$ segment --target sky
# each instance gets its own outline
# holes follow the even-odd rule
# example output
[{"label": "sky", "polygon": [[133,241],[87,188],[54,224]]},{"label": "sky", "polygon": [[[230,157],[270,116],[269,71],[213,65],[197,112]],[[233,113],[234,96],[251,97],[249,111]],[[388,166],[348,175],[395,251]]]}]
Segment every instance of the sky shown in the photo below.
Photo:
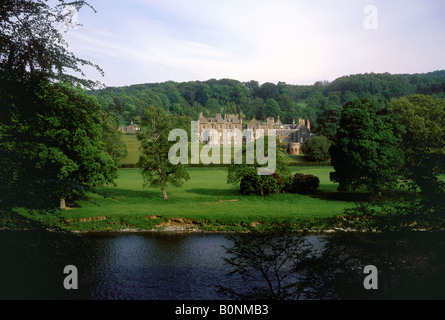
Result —
[{"label": "sky", "polygon": [[422,73],[445,69],[445,1],[439,0],[266,0],[88,0],[95,10],[85,7],[75,15],[81,27],[68,29],[64,36],[69,45],[68,49],[78,57],[99,65],[105,73],[104,78],[93,68],[83,68],[89,79],[98,80],[108,86],[123,86],[146,83],[197,81],[227,78],[243,81],[257,80],[260,84],[266,82],[305,85],[313,84],[317,81],[332,81],[341,76],[362,73]]}]

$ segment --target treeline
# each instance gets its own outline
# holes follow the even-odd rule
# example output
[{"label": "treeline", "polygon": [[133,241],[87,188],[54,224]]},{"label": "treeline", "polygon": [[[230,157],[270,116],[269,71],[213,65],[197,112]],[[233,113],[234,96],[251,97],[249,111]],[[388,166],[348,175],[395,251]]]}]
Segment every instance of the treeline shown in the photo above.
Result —
[{"label": "treeline", "polygon": [[185,115],[197,120],[200,112],[209,117],[213,116],[217,113],[241,113],[245,121],[254,118],[262,120],[268,117],[275,117],[280,116],[282,122],[291,123],[293,119],[302,118],[308,118],[315,124],[319,122],[319,118],[325,111],[334,107],[341,107],[348,102],[360,99],[369,99],[374,100],[381,104],[385,104],[394,98],[416,94],[422,94],[445,98],[445,70],[421,74],[391,74],[387,73],[379,74],[372,73],[343,76],[331,82],[319,81],[312,85],[292,85],[281,81],[276,84],[269,82],[261,84],[257,81],[242,82],[231,79],[213,79],[205,81],[173,82],[152,83],[120,87],[111,87],[89,92],[96,96],[102,108],[117,117],[121,125],[128,125],[130,121],[139,122],[144,108],[149,105],[157,106],[172,114]]}]

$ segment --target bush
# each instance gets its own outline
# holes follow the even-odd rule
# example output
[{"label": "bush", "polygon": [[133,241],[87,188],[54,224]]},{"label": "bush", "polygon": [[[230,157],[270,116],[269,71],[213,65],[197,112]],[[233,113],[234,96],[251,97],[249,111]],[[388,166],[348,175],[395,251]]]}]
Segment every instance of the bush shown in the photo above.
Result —
[{"label": "bush", "polygon": [[256,170],[252,170],[244,175],[240,182],[240,192],[244,195],[259,195],[261,196],[269,194],[280,193],[280,192],[287,193],[312,194],[317,191],[320,182],[318,177],[309,174],[305,175],[297,172],[293,177],[280,177],[277,173],[262,176],[257,174]]},{"label": "bush", "polygon": [[312,194],[316,192],[318,188],[320,183],[319,178],[313,175],[305,175],[301,173],[296,173],[293,178],[292,180],[292,184],[291,185],[287,185],[287,189],[291,190],[287,192],[293,193],[304,194]]},{"label": "bush", "polygon": [[260,194],[260,176],[259,176],[255,173],[248,173],[250,174],[244,176],[241,180],[240,185],[240,191],[243,195]]},{"label": "bush", "polygon": [[275,174],[265,176],[261,176],[262,181],[263,185],[263,190],[264,194],[269,194],[280,193],[283,185],[281,177],[280,178],[278,174],[274,173]]},{"label": "bush", "polygon": [[332,143],[324,136],[314,136],[307,141],[302,147],[302,151],[306,158],[310,161],[325,161],[330,158],[329,149]]},{"label": "bush", "polygon": [[284,193],[293,193],[293,177],[291,176],[289,176],[282,179],[283,183],[283,186],[281,191]]},{"label": "bush", "polygon": [[240,192],[245,195],[249,195],[253,194],[258,195],[264,195],[278,193],[283,189],[284,185],[284,181],[279,175],[275,173],[271,175],[264,175],[262,176],[257,174],[256,171],[254,171],[247,174],[241,179],[240,186]]}]

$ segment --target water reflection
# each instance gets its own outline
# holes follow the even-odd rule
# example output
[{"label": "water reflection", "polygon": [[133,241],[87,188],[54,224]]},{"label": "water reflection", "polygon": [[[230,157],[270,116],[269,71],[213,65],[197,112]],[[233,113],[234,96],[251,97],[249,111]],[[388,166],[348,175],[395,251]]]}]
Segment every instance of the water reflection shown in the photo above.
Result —
[{"label": "water reflection", "polygon": [[87,236],[94,245],[94,249],[89,254],[91,258],[90,263],[85,271],[84,285],[91,288],[90,293],[92,299],[160,299],[164,300],[201,299],[217,299],[217,290],[213,284],[224,282],[227,269],[222,263],[221,258],[224,254],[223,245],[230,245],[229,241],[222,236],[208,235],[151,234],[149,234],[135,234],[131,235],[113,235],[109,236],[97,235]]},{"label": "water reflection", "polygon": [[[228,296],[222,296],[218,288],[228,288],[235,293],[246,293],[246,278],[239,273],[228,274],[236,270],[236,266],[224,262],[223,258],[233,257],[226,250],[242,243],[221,234],[164,234],[158,233],[120,234],[93,234],[78,236],[39,232],[11,232],[1,231],[0,236],[0,274],[1,280],[0,299],[109,299],[188,300],[195,299],[210,300],[235,298]],[[302,294],[292,297],[303,299],[444,299],[445,272],[445,234],[415,233],[368,234],[362,233],[340,233],[321,236],[306,236],[305,241],[311,245],[311,255],[287,280],[297,282]],[[63,267],[69,264],[77,265],[79,273],[79,290],[68,291],[63,288]],[[366,265],[375,265],[379,271],[379,290],[365,290],[363,286],[364,275],[363,270]],[[292,260],[297,258],[298,251],[294,251],[283,265],[291,266]],[[260,288],[264,279],[258,276],[256,284]],[[245,268],[254,270],[255,265],[246,263]],[[247,256],[252,249],[247,246],[243,254]],[[248,237],[241,233],[235,237]]]},{"label": "water reflection", "polygon": [[[338,233],[326,238],[323,253],[308,270],[307,284],[312,290],[309,296],[314,299],[444,299],[445,271],[445,237],[443,233],[412,232],[408,233],[386,233],[382,234],[356,233]],[[364,290],[363,281],[365,276],[363,270],[366,265],[375,265],[378,269],[378,290]]]}]

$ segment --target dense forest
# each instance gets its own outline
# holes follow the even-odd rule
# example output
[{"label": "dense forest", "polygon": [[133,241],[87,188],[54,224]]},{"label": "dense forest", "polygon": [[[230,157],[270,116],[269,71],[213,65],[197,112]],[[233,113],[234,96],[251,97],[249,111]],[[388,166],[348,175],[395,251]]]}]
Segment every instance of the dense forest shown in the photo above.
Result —
[{"label": "dense forest", "polygon": [[117,117],[121,125],[127,125],[132,121],[139,123],[143,108],[152,105],[160,107],[173,114],[186,115],[196,120],[201,111],[205,116],[213,116],[217,113],[241,113],[245,121],[254,118],[263,120],[267,117],[275,117],[279,116],[283,123],[291,123],[294,118],[307,118],[316,124],[320,116],[325,116],[327,111],[332,108],[338,108],[351,101],[363,98],[369,98],[383,104],[394,98],[418,93],[428,95],[445,98],[445,70],[421,74],[393,74],[385,73],[379,74],[373,73],[359,74],[340,77],[331,82],[319,81],[312,85],[294,85],[283,82],[273,83],[268,82],[261,84],[254,80],[243,82],[231,79],[226,79],[201,81],[152,83],[135,85],[123,87],[109,87],[104,89],[91,91],[90,94],[96,96],[102,108]]}]

